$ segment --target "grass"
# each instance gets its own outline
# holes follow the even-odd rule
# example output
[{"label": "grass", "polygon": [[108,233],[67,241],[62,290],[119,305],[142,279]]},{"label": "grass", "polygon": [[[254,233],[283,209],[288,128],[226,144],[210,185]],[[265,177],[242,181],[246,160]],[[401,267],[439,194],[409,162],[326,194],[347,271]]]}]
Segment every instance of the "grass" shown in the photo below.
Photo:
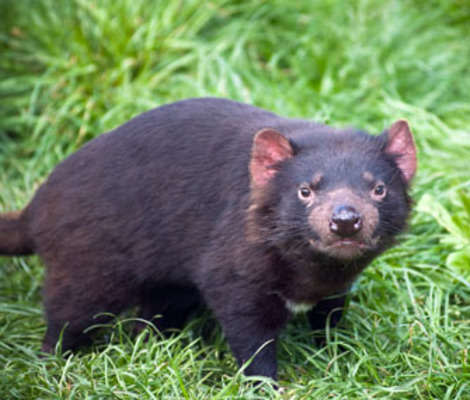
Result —
[{"label": "grass", "polygon": [[40,341],[45,330],[40,295],[44,267],[36,257],[0,259],[0,399],[207,398],[470,399],[470,174],[469,170],[470,146],[470,6],[466,0],[414,0],[344,2],[337,0],[210,1],[76,0],[5,0],[0,3],[0,209],[4,211],[22,208],[56,163],[90,139],[155,106],[187,97],[212,95],[246,101],[284,115],[313,119],[339,126],[353,125],[378,133],[399,117],[410,120],[419,150],[419,170],[412,193],[417,205],[402,243],[374,262],[359,279],[350,299],[348,312],[339,327],[330,331],[326,348],[316,348],[304,317],[296,318],[284,332],[279,350],[281,391],[277,392],[267,382],[257,387],[238,370],[219,329],[207,340],[200,339],[204,316],[195,320],[181,332],[169,338],[128,337],[130,322],[123,318],[105,329],[107,340],[74,355],[39,358]]}]

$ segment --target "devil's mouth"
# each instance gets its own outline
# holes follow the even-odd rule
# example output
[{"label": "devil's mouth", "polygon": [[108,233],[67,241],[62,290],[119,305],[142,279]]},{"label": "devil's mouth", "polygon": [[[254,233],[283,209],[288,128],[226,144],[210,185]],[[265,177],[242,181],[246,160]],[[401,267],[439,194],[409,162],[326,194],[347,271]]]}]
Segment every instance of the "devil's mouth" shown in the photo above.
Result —
[{"label": "devil's mouth", "polygon": [[328,243],[325,243],[320,240],[313,239],[309,239],[310,244],[315,247],[319,246],[327,248],[353,248],[366,249],[370,247],[364,242],[358,240],[350,239],[339,239],[332,241]]},{"label": "devil's mouth", "polygon": [[369,247],[363,242],[357,240],[349,239],[340,239],[328,245],[330,246],[327,247],[336,248],[352,248],[365,249]]},{"label": "devil's mouth", "polygon": [[315,249],[328,255],[342,259],[350,259],[358,257],[362,255],[368,251],[372,248],[371,244],[361,240],[349,238],[338,238],[333,240],[328,241],[324,241],[316,239],[309,239],[310,245]]}]

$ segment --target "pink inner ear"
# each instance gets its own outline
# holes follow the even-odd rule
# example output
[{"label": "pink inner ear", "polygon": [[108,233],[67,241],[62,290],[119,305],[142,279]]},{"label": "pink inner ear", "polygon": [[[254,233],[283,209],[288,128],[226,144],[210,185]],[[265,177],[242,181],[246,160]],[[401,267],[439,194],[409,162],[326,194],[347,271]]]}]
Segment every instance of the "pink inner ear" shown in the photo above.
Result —
[{"label": "pink inner ear", "polygon": [[267,128],[260,131],[256,134],[253,141],[252,154],[250,164],[250,171],[252,183],[255,187],[262,187],[270,181],[277,171],[275,167],[278,163],[293,156],[293,149],[287,138],[275,130]]},{"label": "pink inner ear", "polygon": [[389,130],[385,152],[397,156],[396,162],[407,182],[407,183],[412,179],[416,172],[417,167],[416,148],[411,131],[410,131],[408,123],[404,120],[399,120],[392,125]]}]

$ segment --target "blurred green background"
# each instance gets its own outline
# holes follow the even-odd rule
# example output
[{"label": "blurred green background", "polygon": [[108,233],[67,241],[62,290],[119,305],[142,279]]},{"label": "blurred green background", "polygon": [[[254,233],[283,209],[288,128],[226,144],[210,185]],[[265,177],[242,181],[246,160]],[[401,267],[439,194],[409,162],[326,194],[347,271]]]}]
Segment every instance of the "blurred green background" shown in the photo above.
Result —
[{"label": "blurred green background", "polygon": [[470,399],[470,368],[468,352],[470,337],[470,7],[468,0],[341,1],[337,0],[207,1],[79,0],[1,0],[0,5],[0,211],[22,208],[55,165],[90,139],[121,124],[142,111],[183,98],[205,96],[226,97],[263,107],[282,115],[311,119],[337,126],[355,126],[377,134],[399,117],[408,119],[419,147],[419,170],[412,189],[416,205],[409,229],[398,247],[385,254],[366,270],[353,291],[348,312],[338,329],[331,330],[327,346],[323,350],[312,345],[312,334],[301,316],[286,329],[279,351],[281,391],[276,391],[267,383],[257,387],[241,375],[218,329],[209,342],[199,339],[205,317],[195,320],[184,331],[169,339],[129,338],[126,318],[107,328],[109,340],[70,357],[37,358],[44,327],[40,297],[43,266],[36,257],[0,260],[0,399],[75,398],[238,398],[439,399]]}]

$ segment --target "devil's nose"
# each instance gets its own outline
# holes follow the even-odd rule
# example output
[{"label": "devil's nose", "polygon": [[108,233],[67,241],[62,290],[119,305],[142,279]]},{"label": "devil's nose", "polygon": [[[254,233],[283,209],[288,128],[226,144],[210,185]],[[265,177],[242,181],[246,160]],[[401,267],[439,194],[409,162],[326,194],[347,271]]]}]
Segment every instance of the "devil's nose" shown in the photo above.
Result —
[{"label": "devil's nose", "polygon": [[354,207],[347,205],[341,205],[334,208],[331,218],[329,226],[331,231],[336,234],[343,237],[347,237],[352,236],[359,231],[362,227],[362,219],[361,215]]}]

